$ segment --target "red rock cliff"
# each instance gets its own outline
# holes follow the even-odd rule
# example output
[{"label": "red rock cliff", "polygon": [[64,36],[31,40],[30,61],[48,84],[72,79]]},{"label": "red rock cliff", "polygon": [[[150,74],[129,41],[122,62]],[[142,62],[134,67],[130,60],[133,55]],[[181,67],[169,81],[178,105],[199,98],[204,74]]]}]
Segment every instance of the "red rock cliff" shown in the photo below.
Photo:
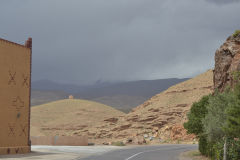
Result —
[{"label": "red rock cliff", "polygon": [[223,91],[226,86],[233,86],[234,84],[234,80],[233,75],[234,71],[240,71],[240,34],[236,32],[237,33],[229,37],[223,45],[216,51],[215,55],[215,59],[214,78],[213,76],[214,84],[214,89],[218,89],[219,91]]}]

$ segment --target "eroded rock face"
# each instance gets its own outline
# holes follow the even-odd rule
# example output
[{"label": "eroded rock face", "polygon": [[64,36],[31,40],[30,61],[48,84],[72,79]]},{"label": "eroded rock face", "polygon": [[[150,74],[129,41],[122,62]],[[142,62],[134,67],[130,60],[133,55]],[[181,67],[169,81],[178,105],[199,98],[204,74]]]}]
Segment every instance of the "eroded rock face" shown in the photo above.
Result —
[{"label": "eroded rock face", "polygon": [[194,78],[173,86],[149,99],[143,104],[137,107],[131,112],[127,114],[122,116],[105,119],[103,121],[99,126],[91,128],[89,127],[87,132],[83,132],[86,128],[79,132],[79,136],[80,135],[87,133],[90,140],[97,144],[103,144],[100,142],[122,142],[125,144],[139,144],[139,145],[147,143],[147,144],[164,143],[172,143],[182,141],[194,141],[195,137],[194,135],[188,135],[186,130],[184,129],[183,124],[187,119],[186,115],[190,109],[192,104],[200,99],[204,95],[212,94],[213,90],[213,74],[212,70],[208,70],[208,71]]},{"label": "eroded rock face", "polygon": [[217,90],[222,91],[228,86],[232,87],[233,86],[235,82],[233,73],[236,71],[240,71],[240,34],[239,34],[235,36],[230,36],[222,46],[216,51],[215,56],[215,60],[214,79],[214,89],[219,89]]}]

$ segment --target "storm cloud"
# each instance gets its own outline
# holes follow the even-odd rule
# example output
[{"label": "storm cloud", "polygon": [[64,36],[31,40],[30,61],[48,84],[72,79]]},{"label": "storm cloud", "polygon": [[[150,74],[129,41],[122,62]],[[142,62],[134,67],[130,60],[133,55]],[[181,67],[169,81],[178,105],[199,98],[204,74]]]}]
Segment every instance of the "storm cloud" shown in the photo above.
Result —
[{"label": "storm cloud", "polygon": [[239,2],[239,0],[207,0],[207,1],[217,4],[226,4],[230,3]]},{"label": "storm cloud", "polygon": [[[214,64],[214,55],[215,51],[225,40],[230,35],[236,30],[240,28],[239,13],[240,15],[240,3],[230,3],[224,4],[222,0],[151,0],[89,0],[85,1],[73,0],[69,1],[65,0],[51,0],[31,1],[33,0],[11,1],[6,0],[0,2],[0,37],[6,39],[20,43],[28,37],[33,37],[33,80],[47,79],[59,82],[82,84],[93,83],[98,80],[107,81],[122,81],[146,79],[155,79],[175,77],[191,77],[212,68]],[[221,3],[221,5],[217,5],[211,2]]]}]

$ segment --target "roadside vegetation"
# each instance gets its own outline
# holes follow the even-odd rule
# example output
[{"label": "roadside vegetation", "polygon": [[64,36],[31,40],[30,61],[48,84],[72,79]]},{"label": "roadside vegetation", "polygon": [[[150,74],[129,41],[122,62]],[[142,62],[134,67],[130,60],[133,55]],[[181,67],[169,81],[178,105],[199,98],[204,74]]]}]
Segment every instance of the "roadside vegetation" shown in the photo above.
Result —
[{"label": "roadside vegetation", "polygon": [[229,88],[225,89],[225,91],[221,93],[217,91],[212,95],[202,97],[200,101],[196,102],[192,105],[191,109],[187,116],[189,121],[184,124],[185,129],[187,129],[188,133],[196,135],[198,139],[199,143],[199,150],[201,154],[211,158],[213,160],[239,160],[240,158],[240,103],[240,81],[239,83],[240,74],[235,72],[234,78],[238,82],[233,89]]},{"label": "roadside vegetation", "polygon": [[193,160],[211,160],[209,158],[202,155],[201,154],[199,151],[195,150],[193,151],[188,151],[181,154],[179,159],[182,160],[190,159]]},{"label": "roadside vegetation", "polygon": [[239,34],[240,36],[240,30],[236,30],[233,34],[233,36],[234,38],[238,36]]},{"label": "roadside vegetation", "polygon": [[112,142],[112,145],[115,146],[124,146],[126,145],[122,142],[120,141],[116,141],[118,142]]}]

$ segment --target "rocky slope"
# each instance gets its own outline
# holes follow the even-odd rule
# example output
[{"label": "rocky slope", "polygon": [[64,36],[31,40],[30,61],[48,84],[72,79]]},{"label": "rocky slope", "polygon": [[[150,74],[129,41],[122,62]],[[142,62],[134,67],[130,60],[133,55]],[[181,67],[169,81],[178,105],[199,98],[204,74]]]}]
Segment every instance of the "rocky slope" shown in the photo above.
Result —
[{"label": "rocky slope", "polygon": [[222,46],[216,51],[215,56],[215,60],[214,79],[214,88],[219,90],[222,91],[223,91],[226,86],[231,86],[231,88],[234,84],[234,76],[233,76],[235,71],[240,71],[240,34],[235,34],[231,36],[230,36]]},{"label": "rocky slope", "polygon": [[202,96],[207,95],[213,92],[213,74],[211,70],[210,70],[194,78],[178,84],[173,86],[161,93],[156,95],[141,105],[136,108],[128,114],[117,117],[114,117],[103,120],[103,122],[108,122],[107,124],[103,123],[95,128],[89,128],[87,132],[82,131],[84,130],[79,130],[78,135],[87,134],[92,141],[100,143],[105,142],[120,141],[124,141],[127,143],[136,143],[140,144],[144,143],[149,140],[156,141],[166,141],[171,140],[175,141],[184,140],[190,140],[194,139],[194,135],[187,135],[182,125],[186,119],[186,115],[190,108],[193,102],[198,101]]}]

